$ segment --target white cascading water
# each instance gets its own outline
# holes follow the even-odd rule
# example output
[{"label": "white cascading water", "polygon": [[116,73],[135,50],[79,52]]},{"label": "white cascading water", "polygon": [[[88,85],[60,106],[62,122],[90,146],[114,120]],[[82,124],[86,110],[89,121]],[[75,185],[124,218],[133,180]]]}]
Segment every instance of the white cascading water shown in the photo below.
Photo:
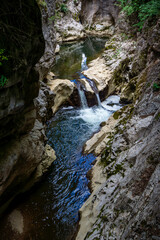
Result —
[{"label": "white cascading water", "polygon": [[[88,105],[84,90],[82,89],[80,84],[77,84],[78,91],[81,103],[82,110],[83,109],[88,108]],[[83,52],[82,56],[81,69],[81,71],[83,71],[87,69],[87,65],[86,64],[87,58]]]},{"label": "white cascading water", "polygon": [[[90,80],[87,81],[92,85],[92,89],[93,89],[97,98],[97,100],[98,106],[94,106],[91,108],[88,107],[87,101],[84,90],[82,88],[79,82],[77,85],[81,103],[81,108],[78,115],[72,118],[77,118],[77,119],[81,118],[87,124],[91,125],[92,127],[93,128],[98,126],[100,122],[107,120],[112,113],[113,112],[121,108],[121,107],[119,104],[119,96],[111,96],[101,103],[98,91],[96,86],[93,82],[91,83],[89,82]],[[87,69],[86,61],[87,59],[84,53],[82,54],[81,71],[82,71],[85,69]],[[84,78],[84,76],[82,73],[82,78]]]},{"label": "white cascading water", "polygon": [[79,95],[80,96],[81,106],[83,109],[88,108],[87,100],[85,94],[85,93],[82,88],[81,90],[81,86],[78,84],[77,86]]},{"label": "white cascading water", "polygon": [[83,71],[87,69],[87,63],[86,65],[87,58],[83,52],[82,54],[82,58],[81,67],[81,71]]},{"label": "white cascading water", "polygon": [[[103,102],[101,104],[101,102],[98,91],[96,86],[93,81],[92,84],[88,79],[89,84],[93,85],[92,86],[92,90],[93,89],[97,98],[97,100],[98,106],[94,106],[91,108],[88,107],[87,100],[85,94],[85,93],[81,87],[80,84],[77,85],[80,98],[81,102],[81,106],[82,108],[79,112],[78,116],[74,117],[76,118],[80,118],[84,120],[87,124],[90,124],[96,128],[99,123],[103,121],[107,120],[112,113],[113,112],[121,108],[121,107],[119,104],[119,96],[112,96],[107,99]],[[86,69],[88,68],[86,63],[87,59],[87,58],[84,53],[82,54],[81,71],[87,70]],[[83,73],[81,77],[80,75],[80,78],[84,78],[84,77]]]},{"label": "white cascading water", "polygon": [[101,101],[99,95],[99,93],[95,93],[97,100],[98,106],[101,107],[102,107]]},{"label": "white cascading water", "polygon": [[[81,67],[81,71],[87,70],[88,69],[87,64],[87,58],[83,52],[82,54],[82,58]],[[93,82],[92,86],[94,84],[95,86],[93,88],[94,91],[97,99],[98,106],[101,107],[102,107],[101,101],[99,95],[97,88],[95,84]],[[82,75],[82,79],[84,76],[85,75]],[[90,85],[90,82],[89,83]]]},{"label": "white cascading water", "polygon": [[83,120],[85,123],[90,125],[93,131],[94,131],[94,127],[95,129],[96,130],[100,123],[107,120],[113,112],[114,112],[120,109],[121,107],[121,105],[119,103],[120,97],[115,95],[113,95],[111,96],[101,103],[102,106],[101,107],[97,106],[93,106],[92,108],[87,108],[79,110],[79,114],[78,115],[73,118],[75,118],[79,119],[79,118],[83,119]]}]

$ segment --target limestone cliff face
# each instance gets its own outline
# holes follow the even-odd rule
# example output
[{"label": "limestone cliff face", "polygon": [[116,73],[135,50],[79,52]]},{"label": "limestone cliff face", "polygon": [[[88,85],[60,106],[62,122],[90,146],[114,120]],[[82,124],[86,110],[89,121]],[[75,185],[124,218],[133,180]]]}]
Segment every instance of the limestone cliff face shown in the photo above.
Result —
[{"label": "limestone cliff face", "polygon": [[64,1],[60,0],[56,0],[55,20],[56,38],[58,42],[67,41],[72,41],[84,38],[85,37],[84,28],[82,24],[80,22],[79,15],[80,17],[81,5],[81,0],[75,0],[77,1],[72,0]]},{"label": "limestone cliff face", "polygon": [[45,78],[47,74],[51,68],[53,66],[55,53],[56,41],[55,34],[56,36],[54,24],[55,6],[55,0],[36,0],[39,6],[41,12],[42,24],[42,29],[43,35],[45,42],[45,47],[44,54],[36,65],[36,69],[37,69],[40,75],[40,80],[43,80],[44,76]]},{"label": "limestone cliff face", "polygon": [[[81,215],[80,230],[76,240],[90,239],[88,240],[99,239],[106,239],[110,240],[115,239],[119,240],[140,239],[146,240],[155,239],[159,239],[160,233],[159,227],[160,223],[159,207],[160,203],[159,197],[160,165],[160,92],[158,86],[160,83],[159,76],[160,68],[159,51],[160,53],[159,42],[160,37],[159,28],[160,21],[158,19],[155,25],[146,24],[142,33],[138,36],[135,52],[131,62],[125,63],[126,69],[121,66],[124,70],[113,76],[119,85],[124,81],[129,80],[128,84],[122,90],[121,98],[126,100],[128,98],[132,103],[113,115],[114,119],[114,128],[104,127],[106,132],[106,146],[101,155],[100,153],[93,171],[94,190],[91,196],[80,210]],[[108,120],[113,123],[112,119]]]},{"label": "limestone cliff face", "polygon": [[[24,191],[32,185],[31,176],[34,178],[34,174],[40,163],[44,160],[46,151],[44,143],[46,139],[43,123],[45,116],[39,117],[37,119],[37,111],[34,104],[34,99],[38,96],[39,90],[39,73],[34,69],[35,65],[43,54],[44,53],[45,45],[44,39],[42,33],[41,14],[38,6],[35,0],[23,1],[15,0],[14,4],[9,1],[2,1],[0,11],[0,48],[5,49],[5,53],[8,58],[0,67],[0,77],[5,76],[8,80],[5,85],[0,87],[0,206],[1,204],[0,213],[4,210],[12,199],[19,193]],[[45,92],[46,99],[51,93],[48,88]],[[52,102],[54,97],[52,93]],[[43,105],[44,108],[49,106]]]},{"label": "limestone cliff face", "polygon": [[113,23],[115,22],[115,19],[117,19],[118,13],[118,9],[116,5],[117,2],[114,0],[87,0],[89,1],[82,0],[82,4],[81,17],[82,23],[86,23],[91,24],[96,21],[103,22],[107,21]]},{"label": "limestone cliff face", "polygon": [[86,0],[88,1],[82,0],[82,7],[80,17],[82,23],[85,27],[88,34],[102,35],[107,36],[113,35],[116,21],[117,21],[118,14],[119,10],[116,4],[118,2],[115,0]]}]

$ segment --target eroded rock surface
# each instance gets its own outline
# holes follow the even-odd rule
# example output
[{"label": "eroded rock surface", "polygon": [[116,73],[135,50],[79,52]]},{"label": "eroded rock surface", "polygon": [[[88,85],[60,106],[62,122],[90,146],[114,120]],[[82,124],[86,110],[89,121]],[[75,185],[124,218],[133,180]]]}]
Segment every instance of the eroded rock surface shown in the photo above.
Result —
[{"label": "eroded rock surface", "polygon": [[[125,67],[126,77],[120,69],[120,66],[117,65],[118,72],[122,74],[120,78],[114,74],[114,79],[120,80],[120,84],[124,81],[123,77],[129,80],[126,86],[122,84],[121,87],[122,93],[127,92],[126,88],[130,88],[130,92],[133,93],[132,100],[130,97],[131,104],[122,108],[119,112],[116,112],[113,116],[117,122],[113,130],[109,133],[109,139],[104,150],[98,159],[92,173],[93,177],[93,193],[80,210],[81,218],[80,225],[80,229],[76,239],[80,240],[87,239],[91,240],[96,239],[106,239],[111,240],[115,239],[119,240],[140,239],[148,240],[153,239],[159,239],[160,233],[159,196],[160,186],[159,188],[160,162],[160,94],[159,89],[154,87],[154,83],[159,83],[160,60],[157,54],[159,50],[154,50],[149,47],[149,40],[153,33],[159,34],[156,30],[160,24],[157,20],[157,25],[151,27],[149,31],[145,29],[138,41],[138,47],[135,52],[131,66],[127,71]],[[146,61],[142,63],[140,57],[138,61],[137,55],[142,54],[144,50],[147,52]],[[158,47],[159,43],[158,37],[154,44]],[[93,143],[89,149],[94,150],[94,136]],[[135,72],[134,66],[140,66]],[[104,136],[100,131],[100,138]],[[137,65],[133,65],[136,60]],[[98,173],[94,170],[97,169]],[[129,84],[133,85],[130,87]]]},{"label": "eroded rock surface", "polygon": [[[80,21],[79,17],[81,9],[81,1],[77,0],[78,1],[69,0],[64,5],[63,1],[57,1],[56,4],[57,8],[56,6],[57,15],[55,15],[56,20],[55,22],[56,34],[56,38],[58,42],[67,41],[73,41],[84,38],[85,36],[84,28]],[[63,11],[63,5],[66,10]]]},{"label": "eroded rock surface", "polygon": [[116,5],[116,1],[114,0],[105,1],[105,0],[100,1],[98,0],[92,0],[88,1],[82,0],[82,8],[80,18],[81,16],[81,20],[85,27],[87,35],[88,34],[93,34],[103,36],[112,36],[114,33],[115,29],[115,25],[118,15],[119,10],[117,6]]},{"label": "eroded rock surface", "polygon": [[[8,78],[7,83],[3,86],[0,87],[0,145],[0,216],[9,205],[9,204],[18,194],[26,191],[39,179],[34,176],[38,166],[47,159],[49,160],[49,164],[44,164],[43,173],[48,167],[55,158],[55,157],[48,155],[45,145],[46,141],[44,122],[47,118],[46,114],[51,104],[54,100],[54,96],[44,84],[41,84],[41,89],[39,94],[39,74],[35,69],[35,65],[43,54],[44,53],[45,45],[42,33],[41,14],[38,6],[35,0],[31,0],[27,2],[18,0],[14,2],[14,4],[9,1],[2,1],[2,6],[0,10],[0,30],[1,34],[0,43],[1,47],[5,49],[9,57],[7,61],[0,66],[1,73]],[[8,40],[8,36],[10,36],[10,40]],[[37,96],[39,98],[34,101]],[[33,105],[35,101],[37,104]]]},{"label": "eroded rock surface", "polygon": [[[74,90],[74,83],[69,80],[65,79],[56,79],[54,80],[48,81],[48,83],[47,83],[51,90],[55,95],[54,103],[52,107],[52,109],[53,113],[57,112],[57,111],[60,107],[63,104],[70,100],[70,96],[71,96]],[[72,106],[71,100],[70,103]]]},{"label": "eroded rock surface", "polygon": [[55,13],[55,0],[51,1],[52,0],[36,0],[39,6],[41,13],[42,25],[42,29],[43,35],[45,42],[45,48],[44,52],[36,66],[37,71],[38,69],[40,81],[44,79],[51,68],[53,66],[55,53],[56,43],[56,34],[54,24],[54,19],[52,19]]}]

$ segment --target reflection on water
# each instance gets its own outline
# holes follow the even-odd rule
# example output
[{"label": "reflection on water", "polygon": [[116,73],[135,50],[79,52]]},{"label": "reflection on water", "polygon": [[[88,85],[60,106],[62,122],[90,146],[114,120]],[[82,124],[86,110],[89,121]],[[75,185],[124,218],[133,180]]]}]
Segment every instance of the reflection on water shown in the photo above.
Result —
[{"label": "reflection on water", "polygon": [[[113,112],[120,109],[119,98],[118,96],[112,96],[100,104],[91,108],[78,109],[71,107],[61,109],[56,114],[47,124],[47,132],[48,142],[56,152],[57,158],[53,164],[50,173],[35,191],[34,193],[27,198],[26,202],[20,205],[28,219],[29,235],[24,239],[41,240],[69,240],[76,230],[76,226],[78,219],[78,211],[90,194],[88,187],[88,179],[86,178],[86,174],[91,167],[95,158],[93,154],[85,155],[82,154],[82,148],[84,143],[99,129],[99,125],[102,121],[106,121]],[[95,39],[87,39],[84,43],[80,42],[75,45],[66,45],[61,48],[60,59],[57,59],[57,63],[53,71],[60,77],[74,79],[72,74],[81,69],[82,55],[85,62],[85,55],[89,61],[92,57],[95,58],[96,54],[100,52],[104,46],[105,40],[101,40]]]},{"label": "reflection on water", "polygon": [[76,224],[78,220],[78,211],[90,194],[88,187],[88,179],[86,178],[86,174],[91,167],[95,158],[92,154],[86,155],[82,155],[82,148],[84,143],[90,138],[93,133],[99,129],[99,125],[102,121],[106,121],[114,111],[120,109],[119,100],[119,96],[112,96],[102,103],[102,107],[95,106],[92,108],[80,109],[76,109],[72,107],[61,109],[47,124],[47,129],[48,143],[55,149],[57,157],[56,161],[53,163],[51,171],[49,175],[37,190],[29,198],[23,207],[28,212],[32,215],[32,229],[30,232],[30,239],[39,240],[66,240],[70,239],[76,229]]},{"label": "reflection on water", "polygon": [[89,38],[89,37],[84,40],[86,41],[81,41],[77,43],[73,44],[63,44],[61,47],[60,53],[56,57],[56,63],[52,70],[56,75],[59,78],[73,79],[79,76],[75,73],[79,71],[80,71],[81,67],[82,57],[82,53],[84,53],[87,58],[88,62],[98,57],[103,50],[105,45],[106,39],[107,38],[100,38],[94,37]]}]

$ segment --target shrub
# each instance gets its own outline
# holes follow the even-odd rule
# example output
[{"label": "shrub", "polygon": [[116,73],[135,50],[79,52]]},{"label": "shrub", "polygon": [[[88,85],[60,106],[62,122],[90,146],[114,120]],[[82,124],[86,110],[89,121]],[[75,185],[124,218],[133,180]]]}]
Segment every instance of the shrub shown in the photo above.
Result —
[{"label": "shrub", "polygon": [[145,21],[150,18],[154,16],[160,15],[160,1],[158,0],[117,0],[120,4],[121,7],[124,12],[129,16],[135,13],[137,14],[138,18],[138,23],[136,24],[139,28],[140,29],[142,28]]}]

